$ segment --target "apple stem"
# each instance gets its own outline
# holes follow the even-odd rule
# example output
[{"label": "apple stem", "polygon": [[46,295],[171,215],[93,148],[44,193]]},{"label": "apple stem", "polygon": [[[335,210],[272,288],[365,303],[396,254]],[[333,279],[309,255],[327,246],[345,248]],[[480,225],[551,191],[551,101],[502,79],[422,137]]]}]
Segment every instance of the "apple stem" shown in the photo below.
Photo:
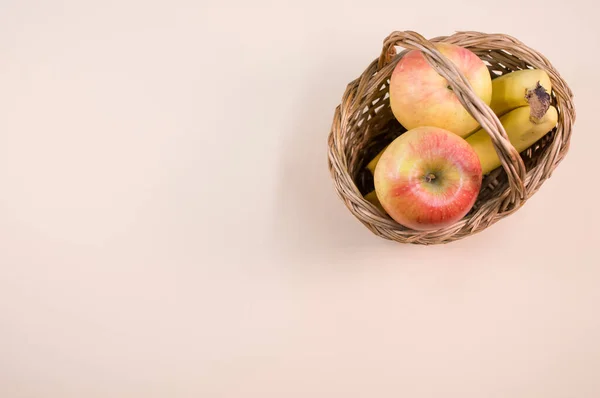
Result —
[{"label": "apple stem", "polygon": [[428,183],[429,183],[436,179],[436,178],[435,174],[431,173],[430,173],[425,177],[425,181]]}]

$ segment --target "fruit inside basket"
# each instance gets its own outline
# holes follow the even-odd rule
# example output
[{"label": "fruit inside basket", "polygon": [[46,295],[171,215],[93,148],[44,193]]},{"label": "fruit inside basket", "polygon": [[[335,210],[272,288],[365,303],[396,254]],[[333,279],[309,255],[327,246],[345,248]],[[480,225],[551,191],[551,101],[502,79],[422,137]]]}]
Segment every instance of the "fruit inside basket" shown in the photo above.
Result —
[{"label": "fruit inside basket", "polygon": [[[375,234],[395,241],[428,244],[449,242],[478,232],[519,209],[541,186],[567,153],[571,131],[575,116],[571,91],[555,69],[543,56],[510,36],[468,32],[427,40],[415,32],[394,32],[385,39],[381,57],[370,64],[361,77],[350,83],[336,112],[329,139],[329,164],[338,194],[353,214]],[[396,54],[396,47],[405,47],[404,51]]]}]

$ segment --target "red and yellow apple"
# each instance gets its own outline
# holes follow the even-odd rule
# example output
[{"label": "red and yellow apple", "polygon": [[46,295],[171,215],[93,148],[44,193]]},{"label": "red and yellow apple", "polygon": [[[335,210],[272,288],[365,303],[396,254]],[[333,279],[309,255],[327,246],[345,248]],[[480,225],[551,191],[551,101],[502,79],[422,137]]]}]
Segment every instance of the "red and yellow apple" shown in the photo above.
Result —
[{"label": "red and yellow apple", "polygon": [[395,139],[384,151],[375,169],[374,180],[376,194],[383,208],[398,223],[408,228],[421,231],[438,229],[449,226],[464,217],[473,206],[480,190],[482,179],[482,172],[480,162],[474,149],[462,138],[450,131],[435,127],[424,126],[410,130]]},{"label": "red and yellow apple", "polygon": [[[434,126],[448,130],[462,137],[466,136],[477,128],[479,124],[468,112],[460,102],[457,96],[449,85],[447,80],[436,72],[428,63],[421,52],[417,50],[412,50],[404,55],[393,70],[390,81],[389,93],[392,112],[398,121],[407,129],[423,126]],[[492,97],[492,85],[490,73],[481,59],[468,49],[448,43],[437,43],[436,48],[445,56],[462,72],[469,82],[477,96],[489,105]]]}]

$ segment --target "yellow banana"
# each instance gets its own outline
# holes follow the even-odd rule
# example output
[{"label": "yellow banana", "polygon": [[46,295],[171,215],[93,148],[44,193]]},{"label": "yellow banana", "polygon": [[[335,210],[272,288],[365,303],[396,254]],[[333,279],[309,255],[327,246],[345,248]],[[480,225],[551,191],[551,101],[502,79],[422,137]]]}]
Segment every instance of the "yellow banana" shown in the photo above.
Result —
[{"label": "yellow banana", "polygon": [[[531,116],[532,110],[530,106],[524,106],[513,110],[501,117],[500,120],[506,132],[511,143],[519,153],[524,151],[556,126],[558,119],[558,114],[555,107],[550,106],[546,112],[542,117],[537,119]],[[482,174],[486,174],[493,170],[501,165],[500,161],[493,146],[490,136],[485,130],[481,129],[465,139],[475,150],[480,160],[482,168]]]},{"label": "yellow banana", "polygon": [[525,96],[529,90],[534,90],[538,83],[550,94],[552,88],[550,79],[548,75],[544,70],[536,69],[526,69],[505,74],[492,80],[492,97],[490,105],[491,109],[500,117],[513,109],[523,106],[528,105],[528,101]]},{"label": "yellow banana", "polygon": [[383,153],[387,147],[387,146],[379,152],[366,166],[369,171],[373,174],[374,174],[375,168],[377,164]]},{"label": "yellow banana", "polygon": [[385,211],[382,206],[376,194],[375,190],[373,190],[365,195],[364,198],[379,209],[381,212],[385,213]]},{"label": "yellow banana", "polygon": [[[550,105],[548,109],[539,119],[535,117],[531,106],[523,106],[511,111],[500,118],[500,122],[504,127],[510,141],[518,152],[522,152],[551,130],[556,125],[558,118],[557,109]],[[485,174],[500,166],[501,164],[488,134],[483,128],[477,131],[465,139],[476,151],[482,165],[482,172]],[[370,161],[367,167],[372,173],[373,172],[385,148],[378,155]]]}]

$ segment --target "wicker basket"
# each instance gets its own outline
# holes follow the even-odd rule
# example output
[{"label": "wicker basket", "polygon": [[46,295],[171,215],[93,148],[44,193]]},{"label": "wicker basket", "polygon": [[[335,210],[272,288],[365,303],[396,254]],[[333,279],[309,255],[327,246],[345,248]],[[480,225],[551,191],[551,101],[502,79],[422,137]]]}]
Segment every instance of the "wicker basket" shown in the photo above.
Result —
[{"label": "wicker basket", "polygon": [[[394,32],[385,39],[381,56],[370,64],[361,76],[348,85],[340,105],[336,108],[328,143],[328,162],[336,191],[353,215],[375,234],[381,237],[399,242],[421,244],[437,244],[451,242],[479,232],[503,218],[517,211],[543,184],[567,153],[575,114],[571,90],[551,64],[544,56],[508,35],[473,32],[459,32],[451,36],[439,37],[429,40],[414,32]],[[404,131],[391,112],[388,93],[389,78],[396,64],[405,53],[412,49],[421,50],[427,60],[440,75],[446,78],[464,106],[489,134],[503,166],[484,176],[481,191],[473,208],[463,219],[449,227],[433,231],[417,231],[403,227],[362,197],[373,188],[372,175],[364,169],[366,164],[385,146]],[[468,82],[452,63],[435,49],[434,42],[448,42],[470,49],[486,63],[493,77],[519,69],[533,68],[546,70],[552,82],[551,102],[558,109],[559,117],[557,127],[520,155],[510,143],[498,118],[473,92]],[[404,52],[396,53],[395,46],[404,47]]]}]

